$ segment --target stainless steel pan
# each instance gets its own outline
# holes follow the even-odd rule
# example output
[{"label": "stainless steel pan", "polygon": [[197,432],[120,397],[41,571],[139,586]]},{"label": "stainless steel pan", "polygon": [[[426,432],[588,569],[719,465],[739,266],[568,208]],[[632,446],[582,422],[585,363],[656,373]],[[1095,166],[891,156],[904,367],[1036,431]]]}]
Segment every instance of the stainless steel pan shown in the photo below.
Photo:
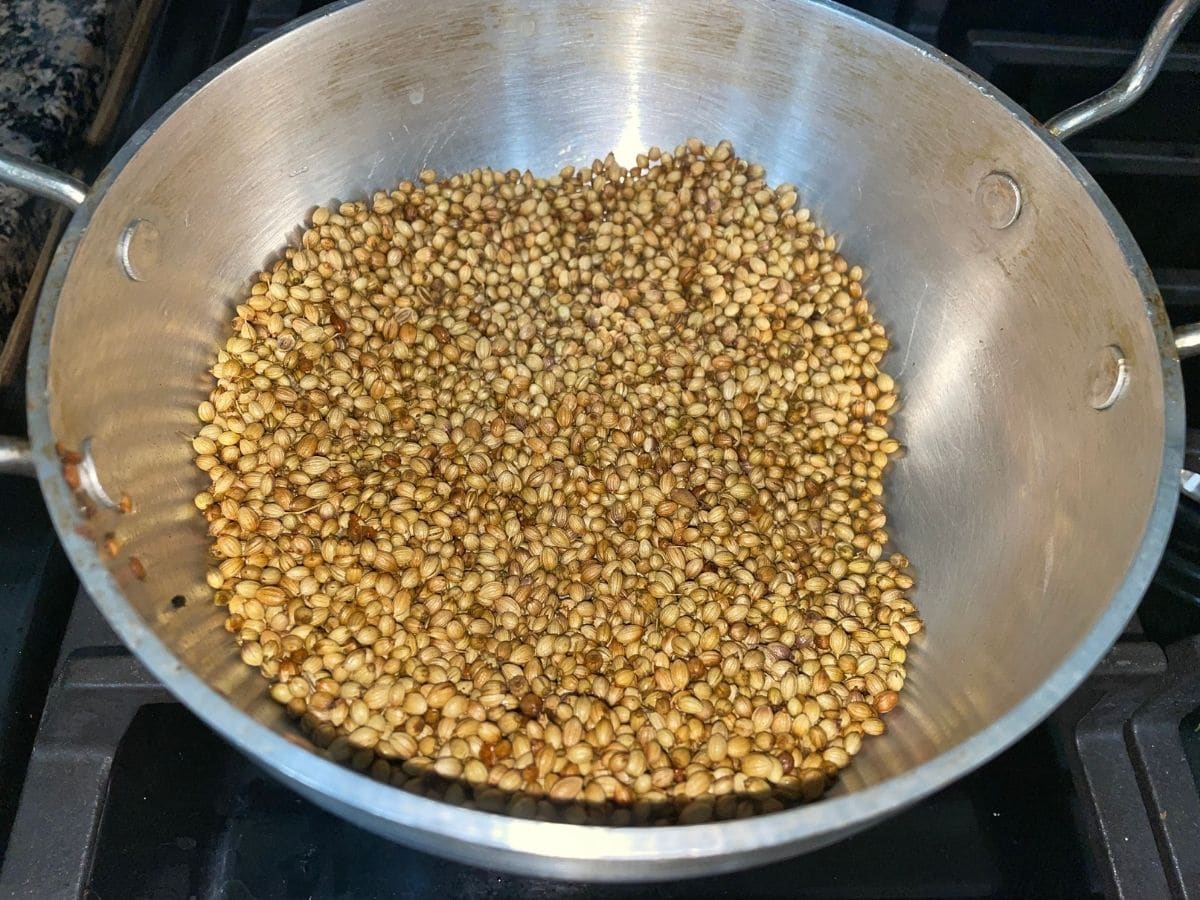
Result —
[{"label": "stainless steel pan", "polygon": [[[1036,724],[1078,684],[1115,638],[1142,595],[1164,545],[1175,505],[1183,443],[1183,407],[1176,346],[1148,268],[1122,221],[1060,140],[1126,105],[1145,87],[1196,1],[1172,0],[1132,71],[1113,91],[1042,125],[953,61],[885,26],[830,3],[662,0],[455,0],[369,0],[334,6],[223,64],[180,94],[128,143],[90,190],[66,177],[5,160],[0,177],[77,207],[42,293],[28,365],[30,448],[0,449],[0,467],[33,463],[62,540],[90,594],[125,642],[184,703],[240,749],[317,803],[399,841],[467,861],[552,876],[622,879],[666,878],[743,867],[820,846],[884,817],[977,767]],[[766,817],[686,827],[621,829],[532,822],[456,807],[383,786],[318,756],[282,717],[258,674],[241,663],[203,584],[208,540],[189,499],[200,487],[187,444],[207,367],[246,277],[277,251],[316,202],[358,196],[431,165],[448,172],[486,164],[549,171],[615,148],[624,158],[651,144],[673,145],[689,134],[731,138],[742,155],[765,163],[772,178],[791,181],[870,274],[870,293],[897,344],[889,364],[904,389],[900,431],[909,451],[889,481],[894,534],[918,567],[927,635],[911,657],[909,686],[887,737],[870,743],[828,799]],[[55,443],[83,453],[76,493],[64,478]],[[115,560],[97,548],[111,532],[123,547]],[[130,555],[145,564],[144,582],[130,574]],[[110,508],[128,494],[133,512]]]}]

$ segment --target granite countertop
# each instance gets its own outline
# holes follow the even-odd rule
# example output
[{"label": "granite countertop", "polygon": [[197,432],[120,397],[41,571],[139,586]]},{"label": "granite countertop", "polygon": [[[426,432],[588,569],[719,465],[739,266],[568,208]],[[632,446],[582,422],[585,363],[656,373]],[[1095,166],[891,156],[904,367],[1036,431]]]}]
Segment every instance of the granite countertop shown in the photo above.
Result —
[{"label": "granite countertop", "polygon": [[[64,169],[73,168],[84,145],[84,139],[132,23],[138,0],[0,0],[0,148]],[[51,220],[53,205],[0,185],[0,343],[4,339],[42,247]]]}]

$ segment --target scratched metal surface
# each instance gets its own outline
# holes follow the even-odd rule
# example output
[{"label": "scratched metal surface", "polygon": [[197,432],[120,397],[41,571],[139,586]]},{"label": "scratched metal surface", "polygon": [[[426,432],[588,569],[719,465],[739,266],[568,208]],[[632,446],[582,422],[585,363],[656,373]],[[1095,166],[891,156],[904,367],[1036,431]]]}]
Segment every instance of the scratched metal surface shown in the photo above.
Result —
[{"label": "scratched metal surface", "polygon": [[[31,430],[44,487],[77,568],[110,621],[153,670],[209,723],[321,804],[423,849],[542,874],[628,879],[729,869],[819,846],[931,791],[1003,748],[1048,712],[1092,666],[1131,612],[1158,556],[1175,496],[1166,474],[1178,466],[1182,429],[1178,374],[1154,288],[1126,231],[1080,168],[1019,113],[937,57],[834,7],[798,3],[462,0],[452,5],[367,0],[319,18],[236,62],[126,149],[76,222],[52,273],[31,359]],[[817,804],[760,819],[655,831],[573,828],[465,811],[382,787],[309,753],[266,697],[258,675],[242,666],[203,587],[206,539],[189,497],[201,487],[186,441],[216,343],[251,273],[281,248],[316,203],[357,196],[433,165],[446,172],[484,165],[551,171],[614,149],[625,160],[652,143],[671,145],[690,135],[729,139],[777,180],[797,183],[806,202],[870,273],[869,293],[897,343],[887,365],[903,387],[900,432],[909,449],[888,482],[894,538],[916,564],[928,634],[911,650],[910,683],[887,738],[871,742],[831,797]],[[74,446],[91,435],[99,474],[110,494],[130,493],[137,512],[79,518],[52,459],[53,440]],[[975,210],[975,186],[992,170],[1010,172],[1022,186],[1025,206],[1012,228],[992,231]],[[161,262],[136,283],[123,276],[114,247],[127,222],[152,220],[161,235]],[[1133,373],[1125,396],[1107,412],[1094,411],[1086,400],[1095,359],[1112,343],[1121,346]],[[126,548],[114,563],[99,558],[94,542],[111,530]],[[130,576],[125,555],[137,554],[149,573],[143,583]]]}]

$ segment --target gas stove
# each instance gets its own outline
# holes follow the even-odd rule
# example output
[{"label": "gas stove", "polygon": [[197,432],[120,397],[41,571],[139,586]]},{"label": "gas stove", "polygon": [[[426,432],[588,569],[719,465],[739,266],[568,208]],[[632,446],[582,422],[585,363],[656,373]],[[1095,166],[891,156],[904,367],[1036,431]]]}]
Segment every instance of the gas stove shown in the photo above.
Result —
[{"label": "gas stove", "polygon": [[[117,898],[384,897],[906,897],[1200,897],[1200,505],[1184,497],[1158,577],[1122,638],[1077,692],[1044,724],[979,771],[866,832],[802,857],[734,875],[650,885],[598,885],[529,879],[455,864],[392,844],[314,807],[268,777],[178,704],[122,646],[77,587],[32,482],[0,476],[0,603],[8,614],[0,650],[0,896]],[[935,44],[983,75],[1041,119],[1111,84],[1130,63],[1159,0],[1008,0],[862,0],[850,4]],[[1200,152],[1200,24],[1192,23],[1145,99],[1070,145],[1124,215],[1152,266],[1175,325],[1200,321]],[[234,49],[321,5],[310,0],[162,0],[146,23],[144,60],[124,93],[106,153],[111,153],[176,90]],[[1185,367],[1189,409],[1200,419],[1200,365]],[[0,427],[19,428],[21,397],[2,395]]]}]

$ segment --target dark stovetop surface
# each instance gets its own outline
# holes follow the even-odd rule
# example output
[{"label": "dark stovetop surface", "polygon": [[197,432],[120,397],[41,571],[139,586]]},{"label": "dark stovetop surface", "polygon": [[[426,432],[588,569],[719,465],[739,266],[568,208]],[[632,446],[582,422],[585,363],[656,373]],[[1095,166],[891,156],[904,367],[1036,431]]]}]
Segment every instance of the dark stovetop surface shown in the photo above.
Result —
[{"label": "dark stovetop surface", "polygon": [[[1080,691],[1045,724],[976,773],[869,831],[797,859],[726,877],[648,886],[605,886],[530,880],[458,865],[391,844],[312,806],[266,776],[171,699],[119,645],[74,583],[32,484],[0,477],[0,602],[9,614],[0,641],[0,896],[123,898],[371,897],[778,896],[833,897],[1200,896],[1200,802],[1193,773],[1200,764],[1200,643],[1189,636],[1200,634],[1200,506],[1184,505],[1163,571],[1130,631]],[[1008,0],[860,0],[851,4],[908,29],[974,67],[1038,116],[1048,115],[1113,82],[1134,53],[1158,0]],[[1193,22],[1153,90],[1134,110],[1071,143],[1132,227],[1154,270],[1176,324],[1200,320],[1200,151],[1200,28]],[[110,152],[181,86],[239,45],[321,4],[307,0],[164,0],[141,74],[126,99]],[[20,425],[19,397],[0,409],[0,428]],[[1187,373],[1190,407],[1200,411],[1200,366]],[[15,823],[17,784],[25,791]]]},{"label": "dark stovetop surface", "polygon": [[[5,613],[4,627],[0,629],[0,786],[20,785],[28,749],[37,729],[51,669],[58,654],[58,644],[75,589],[75,579],[58,544],[35,482],[25,479],[0,477],[0,606]],[[18,800],[18,790],[0,787],[0,848],[5,843]]]},{"label": "dark stovetop surface", "polygon": [[[120,897],[132,885],[142,885],[142,896],[177,897],[202,894],[207,884],[226,897],[337,897],[614,898],[644,896],[646,887],[555,882],[466,869],[396,845],[323,812],[252,768],[178,704],[148,705],[135,716],[114,763],[114,792],[109,795],[90,887],[96,897]],[[1067,895],[1088,896],[1092,889],[1080,846],[1073,844],[1069,784],[1065,770],[1048,762],[1056,750],[1040,731],[1006,754],[995,769],[981,770],[936,797],[863,834],[804,857],[722,877],[655,885],[658,898],[761,896],[827,898],[862,897],[981,897],[1027,895],[1039,885],[1068,885]],[[1017,780],[1034,796],[1055,798],[1033,822],[1021,809],[1028,799],[1006,788]],[[177,788],[183,776],[192,786],[183,793]]]}]

